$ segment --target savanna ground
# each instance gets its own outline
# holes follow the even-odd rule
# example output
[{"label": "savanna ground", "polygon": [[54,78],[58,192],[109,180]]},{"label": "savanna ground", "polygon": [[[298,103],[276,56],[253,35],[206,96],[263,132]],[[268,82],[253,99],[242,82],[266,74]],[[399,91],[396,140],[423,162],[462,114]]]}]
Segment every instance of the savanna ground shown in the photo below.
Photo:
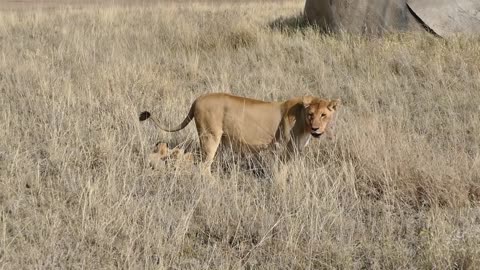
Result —
[{"label": "savanna ground", "polygon": [[[474,269],[480,266],[480,38],[462,36],[440,39],[424,34],[393,34],[383,38],[342,35],[327,36],[304,24],[299,17],[304,2],[250,2],[234,3],[177,1],[152,5],[67,6],[45,9],[14,9],[15,5],[0,11],[0,263],[4,269],[39,268],[157,268],[162,269],[235,268],[414,269]],[[162,133],[150,123],[138,122],[138,113],[146,109],[155,113],[160,120],[173,125],[181,122],[195,96],[215,90],[266,100],[284,100],[296,95],[312,94],[328,98],[341,98],[344,102],[338,115],[335,140],[314,140],[303,155],[284,165],[267,156],[262,174],[251,172],[245,162],[234,158],[215,163],[214,181],[202,178],[197,167],[167,166],[151,171],[145,159],[157,141],[197,144],[194,124],[175,134]]]}]

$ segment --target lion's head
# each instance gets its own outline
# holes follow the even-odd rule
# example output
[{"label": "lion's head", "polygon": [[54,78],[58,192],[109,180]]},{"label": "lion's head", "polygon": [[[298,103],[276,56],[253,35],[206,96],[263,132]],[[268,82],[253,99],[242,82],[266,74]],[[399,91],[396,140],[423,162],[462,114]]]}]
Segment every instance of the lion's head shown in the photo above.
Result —
[{"label": "lion's head", "polygon": [[313,137],[317,138],[324,134],[330,121],[332,121],[333,116],[336,111],[339,104],[340,104],[340,100],[327,100],[321,99],[311,96],[304,96],[303,99],[303,103],[305,115],[306,127],[310,133]]}]

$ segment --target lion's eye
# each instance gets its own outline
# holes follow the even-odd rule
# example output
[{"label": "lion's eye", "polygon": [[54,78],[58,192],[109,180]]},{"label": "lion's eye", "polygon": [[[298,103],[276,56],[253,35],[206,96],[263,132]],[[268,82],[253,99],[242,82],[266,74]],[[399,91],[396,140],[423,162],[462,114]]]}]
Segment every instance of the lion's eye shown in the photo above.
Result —
[{"label": "lion's eye", "polygon": [[324,112],[322,115],[321,113],[321,118],[325,118],[326,116],[326,114]]}]

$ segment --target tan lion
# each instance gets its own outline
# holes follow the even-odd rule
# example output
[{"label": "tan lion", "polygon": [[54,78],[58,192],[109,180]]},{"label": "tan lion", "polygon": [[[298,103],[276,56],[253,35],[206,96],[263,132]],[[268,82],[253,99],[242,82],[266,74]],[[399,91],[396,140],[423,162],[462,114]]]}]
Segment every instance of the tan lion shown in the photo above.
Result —
[{"label": "tan lion", "polygon": [[[222,93],[212,93],[198,97],[192,104],[188,114],[181,124],[173,128],[165,128],[152,118],[156,125],[161,129],[168,132],[175,132],[185,128],[194,118],[199,138],[205,172],[210,175],[212,161],[221,142],[227,143],[234,149],[248,150],[256,152],[274,145],[286,146],[286,153],[288,157],[292,152],[302,150],[308,143],[311,137],[319,138],[325,132],[340,102],[339,100],[327,100],[312,96],[296,97],[283,102],[268,102]],[[151,117],[150,112],[141,112],[139,121],[143,121]]]}]

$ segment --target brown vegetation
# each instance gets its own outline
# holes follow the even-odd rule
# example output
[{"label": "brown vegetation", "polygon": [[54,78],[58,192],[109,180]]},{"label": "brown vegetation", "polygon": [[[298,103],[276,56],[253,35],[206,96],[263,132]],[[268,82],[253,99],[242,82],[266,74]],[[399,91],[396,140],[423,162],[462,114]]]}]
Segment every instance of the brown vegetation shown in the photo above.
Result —
[{"label": "brown vegetation", "polygon": [[[344,35],[326,36],[305,25],[297,18],[303,3],[279,3],[181,4],[173,3],[152,7],[116,7],[22,11],[1,11],[0,16],[0,224],[0,265],[8,269],[31,268],[193,268],[370,268],[471,268],[480,265],[480,115],[480,47],[478,37],[458,37],[445,40],[419,34],[396,34],[381,38]],[[284,100],[296,95],[311,94],[327,98],[341,98],[344,103],[338,115],[335,140],[312,141],[305,154],[284,165],[267,155],[262,162],[264,174],[251,173],[243,161],[224,153],[224,161],[214,163],[215,181],[203,180],[197,171],[174,166],[151,171],[146,158],[157,140],[178,144],[197,141],[194,124],[175,134],[161,132],[152,125],[138,122],[138,112],[145,110],[154,111],[164,123],[174,125],[181,121],[193,99],[201,93],[222,91],[265,100]]]}]

